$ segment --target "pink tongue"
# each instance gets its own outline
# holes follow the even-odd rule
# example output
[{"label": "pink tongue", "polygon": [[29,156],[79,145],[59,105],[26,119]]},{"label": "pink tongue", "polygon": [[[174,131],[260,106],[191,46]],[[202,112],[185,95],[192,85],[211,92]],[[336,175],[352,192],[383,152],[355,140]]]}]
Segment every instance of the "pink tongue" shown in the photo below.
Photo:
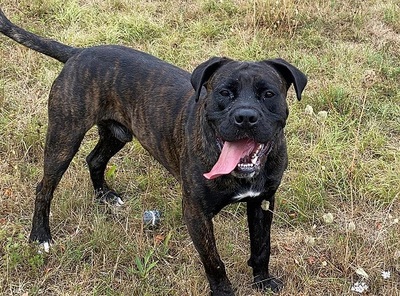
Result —
[{"label": "pink tongue", "polygon": [[204,174],[204,177],[208,179],[213,179],[218,177],[222,175],[231,173],[239,163],[241,158],[249,155],[255,149],[256,143],[249,139],[244,139],[234,142],[224,142],[222,150],[218,160],[211,170],[210,172]]}]

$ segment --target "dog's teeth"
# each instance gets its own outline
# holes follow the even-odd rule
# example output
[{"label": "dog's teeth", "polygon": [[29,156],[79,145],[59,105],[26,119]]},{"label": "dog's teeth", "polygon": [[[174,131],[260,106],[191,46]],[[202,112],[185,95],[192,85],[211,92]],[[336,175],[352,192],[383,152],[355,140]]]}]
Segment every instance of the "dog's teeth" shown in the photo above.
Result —
[{"label": "dog's teeth", "polygon": [[254,163],[240,163],[242,164],[238,164],[238,167],[243,169],[252,168],[254,167]]}]

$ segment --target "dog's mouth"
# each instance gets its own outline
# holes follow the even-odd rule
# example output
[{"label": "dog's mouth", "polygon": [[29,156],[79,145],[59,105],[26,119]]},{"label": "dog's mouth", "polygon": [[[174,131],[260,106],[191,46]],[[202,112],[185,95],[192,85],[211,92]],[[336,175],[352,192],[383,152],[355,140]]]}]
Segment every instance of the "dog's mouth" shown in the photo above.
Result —
[{"label": "dog's mouth", "polygon": [[204,177],[208,179],[214,179],[223,175],[231,174],[239,178],[251,178],[257,175],[261,168],[262,163],[265,162],[267,156],[270,152],[272,148],[272,142],[262,143],[258,143],[250,138],[246,138],[233,142],[223,141],[218,138],[217,143],[221,151],[219,158],[213,167],[210,172],[204,174]]}]

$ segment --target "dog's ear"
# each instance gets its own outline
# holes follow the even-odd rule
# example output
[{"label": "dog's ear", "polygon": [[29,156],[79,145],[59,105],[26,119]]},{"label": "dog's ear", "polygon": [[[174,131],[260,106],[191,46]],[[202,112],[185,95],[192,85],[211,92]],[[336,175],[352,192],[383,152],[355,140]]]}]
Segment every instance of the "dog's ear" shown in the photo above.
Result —
[{"label": "dog's ear", "polygon": [[288,89],[293,82],[296,94],[298,100],[301,100],[301,95],[307,83],[307,79],[306,75],[294,66],[284,60],[280,58],[269,60],[263,61],[275,68],[282,76],[286,80],[288,87]]},{"label": "dog's ear", "polygon": [[195,91],[195,97],[196,103],[199,99],[202,88],[216,71],[222,66],[232,60],[228,58],[222,57],[212,57],[212,58],[202,63],[196,67],[191,76],[191,83]]}]

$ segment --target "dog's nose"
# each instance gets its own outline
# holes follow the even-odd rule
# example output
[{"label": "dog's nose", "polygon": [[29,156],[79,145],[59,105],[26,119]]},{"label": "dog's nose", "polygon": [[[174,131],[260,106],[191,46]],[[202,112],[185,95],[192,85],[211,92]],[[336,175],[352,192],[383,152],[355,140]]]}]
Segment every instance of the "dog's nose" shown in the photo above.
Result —
[{"label": "dog's nose", "polygon": [[257,111],[253,109],[249,108],[240,108],[242,109],[238,109],[233,113],[233,117],[235,125],[241,128],[250,128],[257,124],[259,117]]}]

